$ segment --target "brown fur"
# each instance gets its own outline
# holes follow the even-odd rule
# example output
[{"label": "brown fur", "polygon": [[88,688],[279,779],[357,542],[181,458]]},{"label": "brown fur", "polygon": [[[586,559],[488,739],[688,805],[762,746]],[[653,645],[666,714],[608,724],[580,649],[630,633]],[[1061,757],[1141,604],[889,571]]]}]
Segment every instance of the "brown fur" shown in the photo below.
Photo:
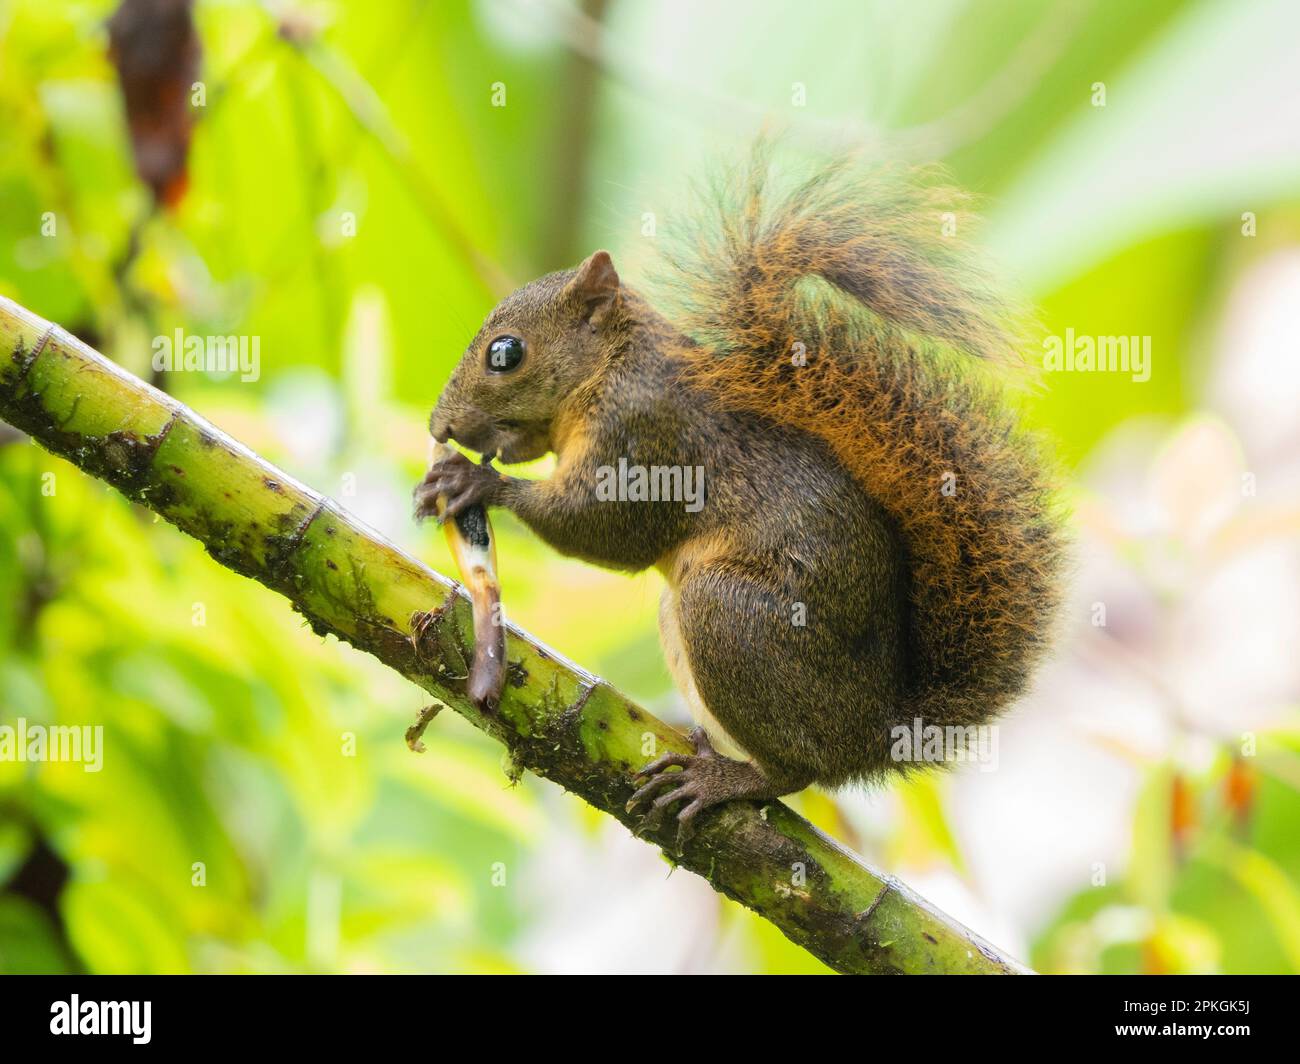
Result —
[{"label": "brown fur", "polygon": [[[1060,596],[1063,544],[1043,460],[1033,440],[1020,431],[996,384],[971,365],[969,355],[1001,363],[1017,360],[1014,315],[993,298],[980,270],[961,248],[940,235],[941,215],[962,197],[911,175],[858,173],[843,161],[827,166],[785,195],[770,195],[768,147],[761,144],[746,171],[730,174],[715,188],[715,208],[671,258],[679,324],[701,344],[684,349],[685,378],[733,409],[748,410],[820,436],[871,497],[897,520],[908,557],[912,686],[902,718],[914,713],[940,725],[984,722],[1019,691],[1049,640]],[[795,342],[805,345],[806,366],[791,362]],[[940,491],[949,474],[955,477],[953,495]]]},{"label": "brown fur", "polygon": [[[720,762],[707,753],[647,786],[675,785],[695,810],[731,797],[777,795],[817,782],[836,785],[915,767],[893,758],[891,729],[920,715],[928,725],[967,725],[986,720],[1018,693],[1046,643],[1058,594],[1060,539],[1038,458],[980,365],[1011,358],[1015,339],[973,265],[939,235],[939,209],[952,199],[931,185],[862,176],[834,163],[784,197],[768,197],[765,148],[747,172],[720,187],[714,214],[673,261],[677,313],[666,318],[619,279],[606,252],[525,286],[494,308],[445,388],[430,421],[433,434],[517,462],[555,451],[556,471],[545,481],[514,479],[461,459],[429,472],[420,494],[507,507],[558,551],[631,572],[658,565],[668,581],[660,622],[673,676],[716,736],[721,729],[753,763]],[[598,472],[622,460],[630,465],[704,468],[707,500],[695,513],[676,502],[601,499]],[[485,354],[499,336],[519,337],[527,354],[517,369],[501,375],[485,369]],[[806,346],[807,365],[790,363],[795,341]],[[955,495],[941,492],[945,474],[955,474]]]}]

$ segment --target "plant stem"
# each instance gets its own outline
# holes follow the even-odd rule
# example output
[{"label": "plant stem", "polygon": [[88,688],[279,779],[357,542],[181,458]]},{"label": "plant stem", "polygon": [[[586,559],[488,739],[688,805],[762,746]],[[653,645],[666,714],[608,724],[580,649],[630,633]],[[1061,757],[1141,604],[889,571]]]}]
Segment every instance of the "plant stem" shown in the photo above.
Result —
[{"label": "plant stem", "polygon": [[[300,484],[215,428],[181,403],[132,376],[60,328],[0,296],[0,417],[199,540],[220,564],[282,593],[320,635],[332,634],[381,660],[506,745],[513,763],[555,782],[634,830],[641,822],[623,808],[635,789],[633,772],[666,749],[690,753],[686,737],[512,625],[507,634],[508,680],[498,710],[481,713],[465,696],[464,680],[474,641],[469,603],[457,585],[406,555],[330,501]],[[1015,973],[1027,970],[924,902],[901,883],[869,867],[778,801],[734,802],[706,813],[684,852],[675,855],[675,822],[645,836],[720,892],[754,910],[836,971],[856,973]]]}]

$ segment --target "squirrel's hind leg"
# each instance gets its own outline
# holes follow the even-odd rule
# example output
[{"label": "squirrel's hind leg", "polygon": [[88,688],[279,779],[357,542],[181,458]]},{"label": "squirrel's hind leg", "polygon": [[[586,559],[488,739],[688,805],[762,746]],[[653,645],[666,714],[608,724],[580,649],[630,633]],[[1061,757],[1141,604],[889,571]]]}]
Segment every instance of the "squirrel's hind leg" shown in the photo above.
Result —
[{"label": "squirrel's hind leg", "polygon": [[[713,713],[697,685],[691,661],[697,660],[707,669],[716,667],[716,655],[734,658],[729,636],[702,630],[700,613],[696,612],[694,628],[695,645],[692,649],[685,639],[683,601],[698,608],[713,597],[713,582],[707,578],[708,567],[701,567],[688,577],[681,591],[671,583],[665,588],[660,611],[660,626],[666,662],[698,725],[690,735],[695,755],[668,753],[640,770],[637,778],[650,777],[626,805],[629,812],[653,800],[646,814],[645,827],[656,830],[669,808],[679,803],[679,848],[692,833],[696,816],[706,808],[734,799],[766,800],[803,789],[812,779],[811,775],[769,769],[752,758],[741,739],[736,738]],[[754,697],[749,688],[735,693],[743,700]]]},{"label": "squirrel's hind leg", "polygon": [[697,727],[702,728],[708,736],[711,744],[718,752],[737,760],[748,760],[750,755],[726,730],[710,711],[699,691],[690,663],[678,619],[678,596],[675,588],[670,584],[664,588],[660,603],[659,624],[662,648],[669,672]]}]

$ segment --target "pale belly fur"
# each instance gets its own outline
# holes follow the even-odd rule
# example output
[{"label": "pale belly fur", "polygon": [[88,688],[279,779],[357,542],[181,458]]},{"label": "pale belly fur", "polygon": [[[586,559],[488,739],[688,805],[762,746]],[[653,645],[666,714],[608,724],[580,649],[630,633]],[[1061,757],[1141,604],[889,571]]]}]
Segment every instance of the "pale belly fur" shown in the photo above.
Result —
[{"label": "pale belly fur", "polygon": [[676,686],[686,702],[696,723],[704,728],[717,751],[738,760],[750,760],[749,755],[729,735],[708,709],[698,690],[680,634],[677,593],[670,583],[664,589],[660,602],[659,621],[661,640],[667,664]]}]

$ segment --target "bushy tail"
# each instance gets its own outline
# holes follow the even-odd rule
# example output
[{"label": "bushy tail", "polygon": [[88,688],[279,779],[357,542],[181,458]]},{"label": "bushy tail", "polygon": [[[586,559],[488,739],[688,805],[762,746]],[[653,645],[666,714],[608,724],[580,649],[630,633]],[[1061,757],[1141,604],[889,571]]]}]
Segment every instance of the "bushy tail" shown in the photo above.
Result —
[{"label": "bushy tail", "polygon": [[685,351],[689,377],[725,402],[823,436],[860,485],[896,519],[907,556],[911,597],[909,646],[913,683],[898,720],[963,725],[985,721],[1020,690],[1049,638],[1060,595],[1062,540],[1046,475],[1032,440],[1021,432],[986,362],[1016,362],[1019,337],[982,274],[950,232],[965,225],[953,193],[914,175],[860,172],[847,162],[832,163],[781,195],[769,193],[769,146],[761,143],[747,169],[728,175],[714,187],[707,214],[669,254],[676,321],[698,345]]}]

